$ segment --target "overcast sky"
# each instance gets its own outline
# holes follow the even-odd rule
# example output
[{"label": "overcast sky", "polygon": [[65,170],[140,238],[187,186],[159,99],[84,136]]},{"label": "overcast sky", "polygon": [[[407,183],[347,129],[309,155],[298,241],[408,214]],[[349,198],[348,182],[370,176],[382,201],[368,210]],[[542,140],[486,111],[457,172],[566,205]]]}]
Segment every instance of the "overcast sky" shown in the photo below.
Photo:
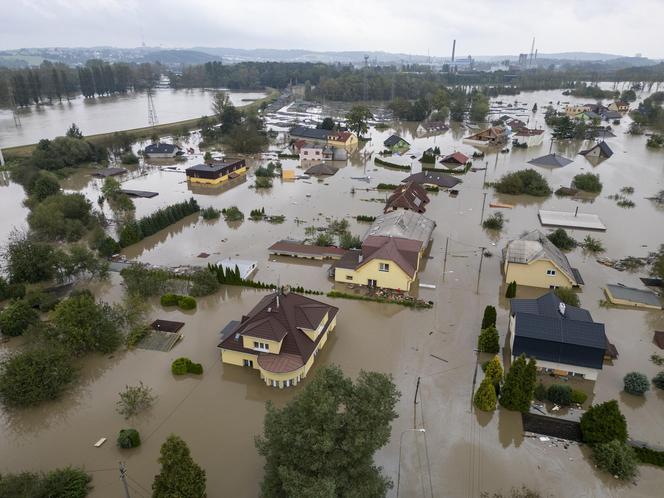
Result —
[{"label": "overcast sky", "polygon": [[655,58],[664,58],[664,0],[344,0],[0,0],[0,50],[28,47],[108,45],[122,47],[138,47],[144,39],[148,46],[177,47],[205,46],[243,48],[302,48],[316,50],[378,50],[416,54],[449,56],[452,39],[457,39],[457,54],[463,56],[515,54],[529,51],[533,35],[540,53],[572,51],[600,52],[630,55],[638,53]]}]

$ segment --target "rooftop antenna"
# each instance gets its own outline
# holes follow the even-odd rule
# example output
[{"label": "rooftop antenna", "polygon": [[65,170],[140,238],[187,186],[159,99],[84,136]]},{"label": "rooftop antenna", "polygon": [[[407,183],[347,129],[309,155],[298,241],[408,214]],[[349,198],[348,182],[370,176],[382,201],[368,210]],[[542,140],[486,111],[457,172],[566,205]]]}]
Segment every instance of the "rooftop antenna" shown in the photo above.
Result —
[{"label": "rooftop antenna", "polygon": [[369,55],[364,55],[364,81],[363,96],[365,103],[368,99],[368,65]]}]

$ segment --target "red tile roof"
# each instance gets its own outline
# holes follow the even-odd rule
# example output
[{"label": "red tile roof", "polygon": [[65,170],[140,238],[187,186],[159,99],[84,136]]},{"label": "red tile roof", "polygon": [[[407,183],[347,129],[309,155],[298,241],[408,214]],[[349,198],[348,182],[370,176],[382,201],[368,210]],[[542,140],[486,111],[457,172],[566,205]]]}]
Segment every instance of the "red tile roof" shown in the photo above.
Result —
[{"label": "red tile roof", "polygon": [[419,213],[423,213],[427,210],[425,206],[429,201],[425,188],[414,182],[409,182],[396,188],[393,194],[387,199],[384,213],[401,208],[414,211]]},{"label": "red tile roof", "polygon": [[468,161],[469,157],[459,152],[455,152],[442,158],[440,162],[447,163],[456,163],[461,165],[465,165]]}]

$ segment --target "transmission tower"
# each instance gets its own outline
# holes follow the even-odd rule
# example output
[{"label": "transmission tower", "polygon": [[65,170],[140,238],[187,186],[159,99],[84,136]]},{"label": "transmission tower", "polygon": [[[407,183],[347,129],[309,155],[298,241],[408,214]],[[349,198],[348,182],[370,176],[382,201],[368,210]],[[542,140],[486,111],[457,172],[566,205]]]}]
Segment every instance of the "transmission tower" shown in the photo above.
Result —
[{"label": "transmission tower", "polygon": [[154,103],[152,96],[152,89],[148,88],[147,92],[148,112],[148,119],[150,126],[154,128],[158,124],[158,120]]},{"label": "transmission tower", "polygon": [[364,81],[363,96],[365,103],[368,99],[368,65],[369,55],[365,55],[364,58]]},{"label": "transmission tower", "polygon": [[20,117],[18,113],[13,92],[14,91],[10,91],[10,97],[9,95],[10,102],[10,106],[12,110],[13,118],[15,126],[15,127],[19,127],[21,126],[21,122]]}]

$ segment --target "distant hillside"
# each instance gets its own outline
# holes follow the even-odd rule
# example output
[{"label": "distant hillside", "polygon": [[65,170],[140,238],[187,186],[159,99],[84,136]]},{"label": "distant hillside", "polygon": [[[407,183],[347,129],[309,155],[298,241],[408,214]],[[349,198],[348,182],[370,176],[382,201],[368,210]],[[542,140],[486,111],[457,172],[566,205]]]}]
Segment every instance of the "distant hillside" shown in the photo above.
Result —
[{"label": "distant hillside", "polygon": [[221,57],[208,53],[195,50],[181,49],[175,49],[171,50],[159,50],[146,54],[140,58],[140,62],[159,62],[167,65],[176,64],[202,64],[206,62],[217,61],[222,61]]}]

